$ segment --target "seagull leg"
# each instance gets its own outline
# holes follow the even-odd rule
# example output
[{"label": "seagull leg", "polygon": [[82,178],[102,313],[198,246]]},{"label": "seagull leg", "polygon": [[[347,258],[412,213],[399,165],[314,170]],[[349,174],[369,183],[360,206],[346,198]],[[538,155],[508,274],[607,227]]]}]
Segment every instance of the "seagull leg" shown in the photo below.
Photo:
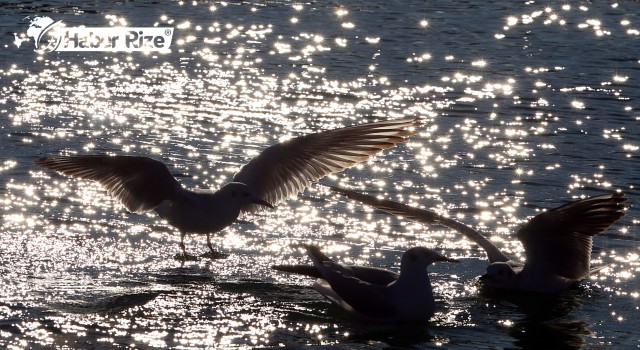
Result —
[{"label": "seagull leg", "polygon": [[178,254],[173,259],[180,260],[183,262],[186,261],[193,261],[198,259],[194,256],[191,256],[186,253],[186,250],[184,242],[185,236],[186,236],[186,232],[181,231],[180,234],[181,237],[179,245],[181,249],[182,255]]},{"label": "seagull leg", "polygon": [[210,238],[210,233],[208,233],[206,234],[207,240],[207,245],[211,252],[212,257],[213,256],[215,252],[215,251],[212,246],[212,244]]},{"label": "seagull leg", "polygon": [[184,242],[184,237],[185,239],[186,233],[184,232],[180,232],[181,238],[179,245],[180,247],[184,258],[186,259],[187,255]]},{"label": "seagull leg", "polygon": [[210,237],[210,233],[208,233],[206,234],[207,238],[207,245],[210,250],[210,258],[213,259],[223,259],[227,257],[229,255],[219,252],[215,251],[212,245]]}]

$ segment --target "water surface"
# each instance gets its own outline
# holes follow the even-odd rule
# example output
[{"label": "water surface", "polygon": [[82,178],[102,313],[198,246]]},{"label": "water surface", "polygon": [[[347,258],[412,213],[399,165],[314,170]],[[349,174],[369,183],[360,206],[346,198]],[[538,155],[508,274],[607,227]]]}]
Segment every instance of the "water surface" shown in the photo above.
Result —
[{"label": "water surface", "polygon": [[[152,4],[121,2],[105,5],[51,1],[28,1],[5,4],[0,12],[2,37],[0,56],[0,279],[0,345],[4,348],[215,348],[346,343],[357,348],[401,347],[480,348],[639,348],[639,260],[640,109],[640,3],[573,1],[562,3],[454,1],[358,1],[325,3],[162,1]],[[223,260],[175,261],[179,236],[154,215],[127,214],[98,184],[64,177],[38,167],[32,162],[40,156],[102,153],[151,156],[168,164],[173,174],[187,187],[215,188],[228,181],[245,162],[268,145],[290,137],[362,122],[399,117],[420,117],[426,120],[418,135],[366,163],[324,180],[439,211],[483,230],[502,250],[523,259],[522,247],[514,236],[520,224],[540,211],[583,196],[622,191],[630,198],[627,216],[594,241],[593,262],[609,267],[576,290],[552,297],[496,294],[479,289],[474,279],[486,269],[485,253],[453,231],[437,227],[426,227],[380,213],[314,187],[274,210],[242,219],[214,240],[230,256]],[[421,244],[462,260],[462,264],[438,264],[430,268],[439,310],[429,324],[409,326],[366,325],[350,318],[314,292],[309,279],[272,272],[269,265],[308,261],[292,243],[313,242],[340,261],[397,269],[402,251]],[[175,26],[171,53],[127,53],[35,52],[31,41],[16,47],[14,37],[26,33],[29,15],[62,20],[67,26]],[[187,238],[189,252],[206,252],[204,237]]]}]

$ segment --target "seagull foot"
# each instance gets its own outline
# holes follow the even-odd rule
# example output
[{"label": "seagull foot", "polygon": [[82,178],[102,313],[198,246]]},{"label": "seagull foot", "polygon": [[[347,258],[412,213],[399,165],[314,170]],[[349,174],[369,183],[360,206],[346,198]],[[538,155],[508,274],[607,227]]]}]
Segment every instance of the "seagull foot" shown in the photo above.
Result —
[{"label": "seagull foot", "polygon": [[224,253],[212,251],[208,251],[210,252],[203,253],[200,257],[207,258],[209,258],[213,260],[218,259],[226,259],[229,255]]},{"label": "seagull foot", "polygon": [[179,254],[174,255],[174,260],[185,262],[183,261],[197,261],[198,259],[198,257],[193,255],[188,254],[184,255],[186,254],[177,253]]}]

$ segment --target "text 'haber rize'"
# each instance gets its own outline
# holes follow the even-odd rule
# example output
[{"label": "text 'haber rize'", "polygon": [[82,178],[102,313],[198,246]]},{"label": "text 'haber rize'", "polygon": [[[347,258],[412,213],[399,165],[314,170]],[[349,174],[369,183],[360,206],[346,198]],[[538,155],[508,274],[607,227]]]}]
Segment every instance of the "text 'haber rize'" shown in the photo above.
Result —
[{"label": "text 'haber rize'", "polygon": [[90,31],[83,35],[78,32],[72,34],[67,31],[64,36],[63,47],[68,49],[71,44],[73,48],[81,48],[88,49],[107,48],[115,49],[122,46],[118,44],[124,39],[124,48],[133,49],[160,49],[165,48],[165,37],[161,35],[144,35],[144,31],[127,31],[125,36],[115,35],[98,35]]}]

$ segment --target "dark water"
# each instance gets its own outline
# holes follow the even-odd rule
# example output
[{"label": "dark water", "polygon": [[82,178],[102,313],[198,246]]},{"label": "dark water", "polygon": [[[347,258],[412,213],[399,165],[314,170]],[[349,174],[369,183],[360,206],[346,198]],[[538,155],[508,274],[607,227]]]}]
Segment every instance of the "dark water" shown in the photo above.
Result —
[{"label": "dark water", "polygon": [[[359,348],[403,347],[460,349],[493,348],[640,348],[639,292],[640,104],[640,3],[634,1],[549,3],[498,1],[370,1],[291,3],[287,2],[110,2],[27,1],[4,3],[0,10],[0,216],[0,348],[217,348],[338,344]],[[228,180],[250,157],[279,139],[369,120],[419,115],[427,123],[407,144],[384,152],[373,160],[325,180],[441,211],[485,231],[502,250],[522,259],[522,249],[514,234],[519,224],[542,208],[553,207],[578,197],[622,190],[630,199],[626,217],[594,241],[593,263],[610,266],[576,290],[552,297],[494,294],[478,289],[474,279],[487,267],[484,253],[456,233],[437,227],[424,227],[375,212],[315,187],[272,211],[237,222],[215,241],[230,256],[224,260],[200,260],[182,265],[174,260],[179,236],[155,216],[129,214],[96,184],[63,177],[35,166],[33,161],[42,155],[106,153],[146,155],[163,160],[187,187],[217,187]],[[402,251],[420,244],[461,259],[463,264],[438,264],[430,268],[439,310],[429,324],[406,326],[368,325],[352,320],[313,291],[308,279],[271,272],[271,264],[307,261],[295,242],[314,242],[341,261],[397,268]],[[34,52],[32,40],[15,46],[15,35],[27,34],[28,16],[47,16],[71,26],[175,26],[171,53],[132,53]],[[186,249],[195,252],[207,250],[202,237],[190,237]]]}]

